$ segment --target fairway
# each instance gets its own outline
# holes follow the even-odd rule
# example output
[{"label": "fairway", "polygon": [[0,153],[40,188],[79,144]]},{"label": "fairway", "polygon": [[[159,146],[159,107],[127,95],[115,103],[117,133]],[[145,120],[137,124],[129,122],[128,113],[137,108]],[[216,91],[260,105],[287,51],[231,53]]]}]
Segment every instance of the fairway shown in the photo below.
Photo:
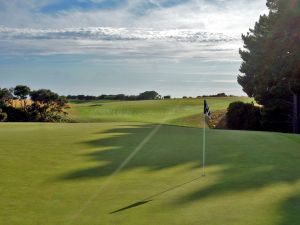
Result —
[{"label": "fairway", "polygon": [[[195,128],[163,125],[159,126],[142,123],[126,122],[113,122],[109,123],[44,124],[38,123],[33,124],[27,123],[0,123],[0,155],[1,159],[0,182],[0,225],[36,225],[40,224],[75,225],[113,225],[117,224],[128,225],[184,225],[216,225],[220,224],[231,225],[297,225],[300,220],[300,150],[300,136],[276,133],[207,130],[207,177],[201,177],[202,137],[202,128]],[[135,150],[135,154],[129,160],[125,161]],[[155,128],[156,132],[149,136]]]},{"label": "fairway", "polygon": [[[201,113],[203,109],[203,98],[199,99],[182,99],[160,100],[136,101],[93,101],[87,102],[73,101],[70,105],[70,109],[69,111],[71,119],[76,122],[122,122],[126,121],[131,122],[137,122],[156,123],[172,125],[176,125],[194,127],[202,127],[203,123],[202,120],[203,118]],[[234,101],[251,102],[254,100],[246,97],[210,97],[212,98],[207,98],[212,111],[222,110],[226,110],[229,104]]]}]

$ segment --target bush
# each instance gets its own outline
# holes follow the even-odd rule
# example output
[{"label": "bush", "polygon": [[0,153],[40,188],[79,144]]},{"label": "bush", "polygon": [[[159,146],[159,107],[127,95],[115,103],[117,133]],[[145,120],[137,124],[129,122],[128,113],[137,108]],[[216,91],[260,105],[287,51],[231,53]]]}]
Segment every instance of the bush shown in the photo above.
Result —
[{"label": "bush", "polygon": [[138,100],[152,100],[159,99],[159,94],[157,92],[153,91],[146,91],[144,92],[140,94],[139,93]]},{"label": "bush", "polygon": [[0,122],[2,122],[6,120],[7,118],[7,114],[1,111],[3,110],[0,108]]},{"label": "bush", "polygon": [[291,120],[293,112],[292,113],[292,109],[293,108],[288,105],[283,104],[279,105],[280,104],[275,104],[271,106],[269,105],[262,110],[262,126],[263,126],[265,130],[269,131],[282,132],[290,132],[294,129],[293,128]]},{"label": "bush", "polygon": [[229,105],[228,110],[226,115],[227,125],[229,129],[244,130],[262,130],[261,121],[261,112],[260,108],[256,106],[252,103],[252,104],[240,102],[234,102]]},{"label": "bush", "polygon": [[26,122],[30,121],[30,115],[26,112],[24,111],[20,108],[15,108],[11,106],[6,106],[8,107],[3,107],[3,111],[6,115],[6,119],[4,120],[11,122]]}]

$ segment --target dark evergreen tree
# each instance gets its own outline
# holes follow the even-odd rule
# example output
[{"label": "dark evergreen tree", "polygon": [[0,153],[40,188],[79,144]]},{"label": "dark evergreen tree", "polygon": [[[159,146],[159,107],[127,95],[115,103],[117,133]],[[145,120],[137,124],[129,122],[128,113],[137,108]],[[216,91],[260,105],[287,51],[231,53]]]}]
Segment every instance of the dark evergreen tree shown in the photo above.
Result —
[{"label": "dark evergreen tree", "polygon": [[268,0],[267,5],[270,11],[268,15],[263,15],[255,25],[254,29],[250,29],[246,35],[241,35],[244,42],[244,49],[240,50],[240,54],[243,62],[239,71],[244,74],[238,77],[238,81],[245,91],[250,97],[254,97],[257,102],[263,106],[262,113],[262,121],[263,125],[266,129],[278,131],[290,131],[299,132],[299,110],[300,82],[300,48],[299,44],[300,38],[300,0]]}]

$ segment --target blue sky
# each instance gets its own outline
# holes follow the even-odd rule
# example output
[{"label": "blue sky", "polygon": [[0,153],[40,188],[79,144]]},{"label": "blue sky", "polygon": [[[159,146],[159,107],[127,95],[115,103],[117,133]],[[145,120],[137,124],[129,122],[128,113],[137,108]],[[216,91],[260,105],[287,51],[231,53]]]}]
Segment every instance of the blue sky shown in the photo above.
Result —
[{"label": "blue sky", "polygon": [[0,0],[0,87],[9,87],[18,84],[25,84],[35,88],[49,88],[61,94],[88,94],[99,95],[105,93],[117,94],[115,93],[136,94],[146,90],[156,90],[162,94],[170,94],[177,97],[185,95],[192,96],[222,92],[239,95],[243,94],[241,87],[236,82],[236,78],[241,61],[238,54],[238,49],[243,46],[239,36],[253,26],[261,14],[266,13],[265,0],[100,0],[16,0],[12,1]]},{"label": "blue sky", "polygon": [[63,12],[62,11],[78,9],[81,10],[113,10],[121,7],[125,5],[126,5],[126,1],[120,0],[105,0],[101,1],[83,0],[65,0],[63,1],[56,1],[50,2],[47,4],[38,9],[39,10],[43,13],[50,13],[50,14],[54,13]]}]

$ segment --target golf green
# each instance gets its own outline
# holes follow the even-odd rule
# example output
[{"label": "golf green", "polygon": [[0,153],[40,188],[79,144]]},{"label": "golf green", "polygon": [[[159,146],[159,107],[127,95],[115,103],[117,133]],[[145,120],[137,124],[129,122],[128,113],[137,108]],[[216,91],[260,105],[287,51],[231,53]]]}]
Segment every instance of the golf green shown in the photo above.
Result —
[{"label": "golf green", "polygon": [[0,225],[45,225],[49,224],[100,225],[150,225],[154,224],[165,225],[203,225],[297,225],[300,220],[300,136],[277,133],[207,130],[207,176],[201,177],[202,145],[202,129],[196,128],[128,122],[108,123],[43,124],[39,123],[0,123],[0,155],[1,159],[0,182]]}]

